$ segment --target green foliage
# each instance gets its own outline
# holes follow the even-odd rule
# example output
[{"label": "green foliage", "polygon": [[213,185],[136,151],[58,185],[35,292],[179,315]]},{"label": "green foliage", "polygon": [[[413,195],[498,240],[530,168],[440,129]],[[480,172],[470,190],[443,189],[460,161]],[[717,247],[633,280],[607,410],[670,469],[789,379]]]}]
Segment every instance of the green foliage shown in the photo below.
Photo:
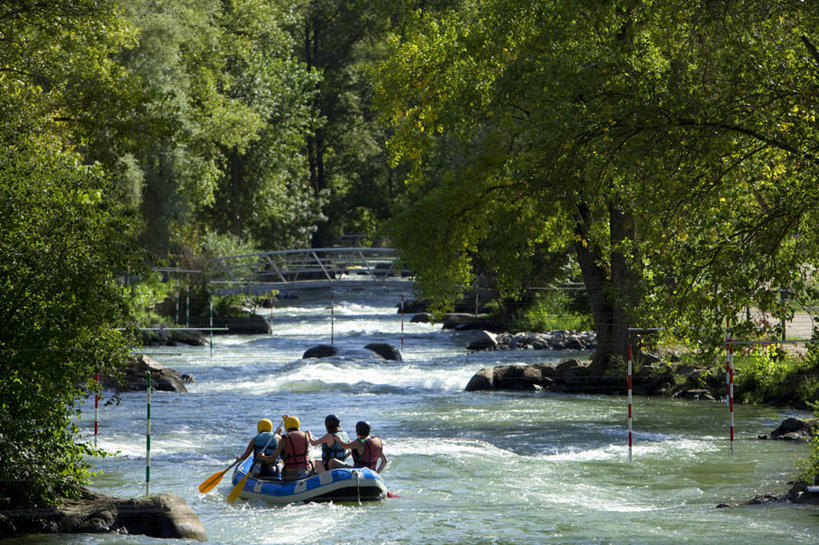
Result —
[{"label": "green foliage", "polygon": [[380,64],[375,99],[394,131],[389,143],[394,164],[408,164],[409,202],[393,224],[392,236],[417,274],[426,295],[450,303],[455,285],[468,286],[480,270],[479,260],[512,289],[526,286],[524,272],[545,248],[572,248],[581,270],[599,339],[598,358],[623,354],[628,326],[666,326],[686,342],[700,342],[714,350],[723,342],[725,318],[749,303],[782,317],[789,311],[777,298],[779,286],[802,292],[819,253],[814,225],[819,214],[816,106],[819,87],[814,33],[819,12],[786,0],[765,4],[751,1],[699,4],[679,1],[615,3],[492,0],[441,12],[419,12],[402,36],[392,37],[390,56]]},{"label": "green foliage", "polygon": [[804,361],[788,358],[784,359],[778,356],[774,350],[767,349],[743,356],[735,356],[734,363],[736,371],[735,380],[738,400],[745,402],[780,402],[789,399],[798,399],[801,390],[807,388],[810,384],[795,384],[793,377],[799,376],[800,372],[808,367]]},{"label": "green foliage", "polygon": [[[808,483],[816,484],[819,476],[819,435],[814,435],[810,442],[811,452],[807,459],[803,460],[799,466],[799,479]],[[814,412],[818,418],[819,416],[819,411]]]},{"label": "green foliage", "polygon": [[134,282],[129,285],[128,294],[129,303],[131,307],[131,311],[135,318],[137,325],[141,327],[148,327],[163,323],[170,324],[170,320],[153,310],[157,304],[163,301],[169,295],[168,285],[162,282],[161,274],[154,272],[149,274],[138,282]]},{"label": "green foliage", "polygon": [[75,399],[94,388],[93,374],[115,370],[128,357],[128,340],[117,328],[127,324],[129,310],[124,287],[116,275],[141,270],[141,264],[128,233],[129,218],[114,204],[103,197],[110,185],[97,167],[83,165],[75,155],[61,150],[57,140],[22,140],[15,146],[0,146],[0,315],[3,319],[0,340],[3,369],[0,381],[0,506],[43,505],[76,492],[77,486],[86,483],[90,474],[85,459],[91,448],[76,442],[71,417],[77,414]]},{"label": "green foliage", "polygon": [[519,321],[517,328],[524,331],[547,331],[561,329],[580,331],[592,329],[591,316],[577,313],[570,309],[571,301],[569,296],[564,292],[557,290],[549,290],[537,294],[532,305],[526,311],[523,317]]},{"label": "green foliage", "polygon": [[3,46],[0,50],[0,141],[13,140],[20,135],[43,133],[61,136],[78,149],[96,148],[100,153],[114,151],[123,140],[111,139],[111,135],[130,123],[129,116],[139,95],[135,82],[112,57],[116,51],[133,43],[134,31],[122,18],[118,0],[64,0],[57,2],[10,0],[3,4],[0,25]]},{"label": "green foliage", "polygon": [[285,28],[298,23],[294,7],[274,0],[208,1],[176,0],[154,1],[142,0],[127,3],[126,17],[139,31],[139,43],[121,56],[124,65],[141,79],[145,100],[138,115],[147,130],[145,137],[136,143],[130,168],[121,175],[143,179],[140,208],[145,220],[144,244],[160,257],[180,252],[183,241],[189,241],[206,228],[243,237],[255,237],[272,247],[306,242],[317,213],[315,200],[310,195],[306,163],[300,152],[311,121],[309,107],[317,77],[294,58],[295,43]]}]

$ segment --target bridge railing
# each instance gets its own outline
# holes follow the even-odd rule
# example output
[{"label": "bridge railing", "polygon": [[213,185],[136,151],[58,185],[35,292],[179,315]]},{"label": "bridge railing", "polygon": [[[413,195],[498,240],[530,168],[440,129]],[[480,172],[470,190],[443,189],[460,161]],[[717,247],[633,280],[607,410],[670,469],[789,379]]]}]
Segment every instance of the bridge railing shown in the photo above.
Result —
[{"label": "bridge railing", "polygon": [[216,261],[224,273],[224,283],[249,283],[268,284],[272,287],[296,285],[303,285],[309,283],[330,284],[350,279],[381,281],[391,278],[406,278],[409,273],[400,267],[400,258],[398,252],[391,248],[373,248],[352,247],[348,248],[318,248],[262,252],[217,258]]}]

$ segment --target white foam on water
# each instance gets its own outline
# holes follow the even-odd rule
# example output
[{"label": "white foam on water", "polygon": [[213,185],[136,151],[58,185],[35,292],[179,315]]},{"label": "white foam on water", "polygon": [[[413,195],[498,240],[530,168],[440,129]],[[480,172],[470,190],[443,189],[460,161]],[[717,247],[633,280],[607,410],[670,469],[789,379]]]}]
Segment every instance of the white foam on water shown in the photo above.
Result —
[{"label": "white foam on water", "polygon": [[[632,457],[650,457],[655,461],[665,459],[679,459],[682,452],[684,457],[690,457],[705,453],[719,451],[719,446],[709,441],[687,439],[655,442],[634,443],[632,449]],[[541,459],[556,462],[591,462],[618,461],[628,457],[628,445],[624,440],[623,444],[611,444],[598,448],[582,450],[569,449],[561,452],[538,455]]]},{"label": "white foam on water", "polygon": [[405,440],[389,441],[389,454],[397,456],[439,456],[443,457],[466,456],[473,456],[482,458],[491,457],[517,457],[520,456],[508,450],[499,448],[492,444],[481,440],[457,439],[445,439],[438,438],[411,441]]},{"label": "white foam on water", "polygon": [[[112,454],[123,457],[145,458],[147,448],[147,443],[145,435],[125,435],[117,433],[98,436],[98,447]],[[152,434],[151,439],[151,456],[176,455],[186,452],[192,453],[201,451],[206,447],[202,445],[201,439],[184,438],[180,433],[169,436]],[[214,437],[215,442],[221,439]]]},{"label": "white foam on water", "polygon": [[413,365],[375,364],[363,364],[349,360],[336,363],[325,361],[310,360],[303,365],[298,365],[291,372],[279,373],[274,369],[269,373],[261,373],[251,378],[244,377],[236,379],[207,383],[197,383],[197,392],[231,392],[257,395],[264,392],[300,391],[308,385],[309,391],[318,391],[322,389],[331,389],[341,386],[346,387],[368,385],[393,389],[413,389],[455,391],[461,391],[475,370],[467,366],[457,369],[448,369],[421,367]]}]

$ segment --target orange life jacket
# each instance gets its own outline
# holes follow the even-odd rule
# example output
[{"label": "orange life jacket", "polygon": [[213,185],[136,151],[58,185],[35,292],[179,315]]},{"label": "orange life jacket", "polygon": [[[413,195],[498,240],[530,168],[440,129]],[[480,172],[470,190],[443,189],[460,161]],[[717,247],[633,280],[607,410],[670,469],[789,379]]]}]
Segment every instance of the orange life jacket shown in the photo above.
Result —
[{"label": "orange life jacket", "polygon": [[309,443],[306,435],[302,433],[294,436],[292,432],[285,435],[284,457],[284,469],[302,469],[308,467],[308,459]]}]

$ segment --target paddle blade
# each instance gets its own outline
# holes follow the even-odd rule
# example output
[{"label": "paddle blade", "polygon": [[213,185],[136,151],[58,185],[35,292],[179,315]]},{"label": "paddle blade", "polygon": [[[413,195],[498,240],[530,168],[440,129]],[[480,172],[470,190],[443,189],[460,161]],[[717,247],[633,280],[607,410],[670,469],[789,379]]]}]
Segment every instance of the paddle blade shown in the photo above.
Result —
[{"label": "paddle blade", "polygon": [[397,498],[400,497],[396,494],[389,492],[387,492],[387,498]]},{"label": "paddle blade", "polygon": [[231,504],[237,499],[241,491],[242,491],[249,476],[250,472],[248,472],[237,484],[230,493],[227,498],[227,503]]},{"label": "paddle blade", "polygon": [[230,468],[226,468],[226,469],[216,473],[211,476],[206,480],[199,485],[199,489],[200,493],[206,493],[213,489],[221,480],[225,474]]}]

